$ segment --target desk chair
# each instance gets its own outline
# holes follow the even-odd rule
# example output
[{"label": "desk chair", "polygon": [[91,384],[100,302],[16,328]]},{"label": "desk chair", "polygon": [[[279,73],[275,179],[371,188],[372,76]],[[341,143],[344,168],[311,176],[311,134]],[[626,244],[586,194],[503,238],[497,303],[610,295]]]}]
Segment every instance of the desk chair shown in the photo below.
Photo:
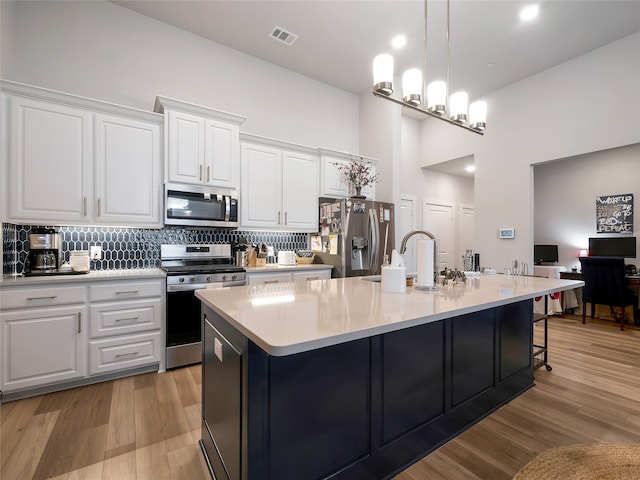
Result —
[{"label": "desk chair", "polygon": [[624,330],[625,318],[625,307],[633,304],[634,321],[637,321],[637,304],[638,298],[632,291],[628,289],[625,274],[624,259],[617,257],[580,257],[582,274],[585,285],[583,289],[583,304],[582,323],[585,324],[586,308],[586,303],[591,303],[591,318],[595,317],[595,304],[609,305],[612,311],[615,306],[622,308],[621,323],[621,330]]}]

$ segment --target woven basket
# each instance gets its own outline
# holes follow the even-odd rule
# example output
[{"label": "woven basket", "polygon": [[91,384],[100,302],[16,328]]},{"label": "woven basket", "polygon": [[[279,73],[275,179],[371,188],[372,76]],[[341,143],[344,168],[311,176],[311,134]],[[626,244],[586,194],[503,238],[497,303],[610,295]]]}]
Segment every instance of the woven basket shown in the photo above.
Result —
[{"label": "woven basket", "polygon": [[311,264],[314,262],[315,254],[313,256],[309,257],[300,257],[296,255],[296,260],[298,264]]}]

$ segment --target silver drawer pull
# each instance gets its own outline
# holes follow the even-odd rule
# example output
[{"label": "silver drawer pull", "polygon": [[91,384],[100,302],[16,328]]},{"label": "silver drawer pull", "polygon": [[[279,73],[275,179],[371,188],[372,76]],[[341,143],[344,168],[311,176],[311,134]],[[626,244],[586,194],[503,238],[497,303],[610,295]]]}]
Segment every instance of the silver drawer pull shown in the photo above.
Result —
[{"label": "silver drawer pull", "polygon": [[50,296],[31,297],[27,297],[26,300],[30,301],[37,300],[54,299],[57,298],[57,295],[52,295]]},{"label": "silver drawer pull", "polygon": [[140,317],[136,316],[134,317],[118,318],[115,320],[116,322],[123,321],[136,320]]},{"label": "silver drawer pull", "polygon": [[279,280],[268,280],[263,283],[265,284],[274,284],[279,283]]},{"label": "silver drawer pull", "polygon": [[134,356],[139,354],[139,351],[134,351],[136,352],[132,352],[120,354],[116,354],[115,357],[118,358],[128,356]]},{"label": "silver drawer pull", "polygon": [[116,291],[115,294],[134,294],[139,293],[139,290],[131,290],[127,291]]},{"label": "silver drawer pull", "polygon": [[77,333],[80,334],[81,334],[81,312],[78,312],[77,317]]},{"label": "silver drawer pull", "polygon": [[321,279],[320,278],[319,276],[314,276],[316,277],[307,277],[306,280],[309,281]]}]

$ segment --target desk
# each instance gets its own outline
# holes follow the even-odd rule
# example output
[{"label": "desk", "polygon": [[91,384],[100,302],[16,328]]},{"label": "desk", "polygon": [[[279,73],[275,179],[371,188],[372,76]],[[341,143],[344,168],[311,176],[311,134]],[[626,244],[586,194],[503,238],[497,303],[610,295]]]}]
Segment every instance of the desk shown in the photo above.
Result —
[{"label": "desk", "polygon": [[[640,298],[640,275],[631,275],[626,277],[628,287],[636,293]],[[560,279],[571,280],[583,280],[581,272],[560,272]],[[582,288],[576,290],[575,288],[576,296],[580,296],[578,300],[580,310],[582,307]],[[637,305],[636,308],[640,308],[640,305]]]},{"label": "desk", "polygon": [[[536,298],[534,304],[534,313],[545,313],[547,315],[552,315],[557,314],[562,315],[565,310],[579,307],[577,300],[574,297],[573,290],[568,290],[561,296],[559,292],[548,295],[546,299],[542,298]],[[559,279],[561,273],[567,270],[565,266],[558,266],[534,265],[533,270],[534,276],[544,277],[554,279]],[[544,311],[546,303],[547,311]]]}]

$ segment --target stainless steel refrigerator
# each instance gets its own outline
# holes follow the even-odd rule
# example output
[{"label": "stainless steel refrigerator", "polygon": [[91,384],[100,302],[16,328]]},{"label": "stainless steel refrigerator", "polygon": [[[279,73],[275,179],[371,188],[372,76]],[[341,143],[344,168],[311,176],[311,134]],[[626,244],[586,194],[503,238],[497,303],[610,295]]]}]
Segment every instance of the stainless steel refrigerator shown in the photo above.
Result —
[{"label": "stainless steel refrigerator", "polygon": [[334,266],[331,277],[348,277],[380,274],[385,255],[390,259],[394,244],[394,204],[352,198],[341,199],[319,198],[320,216],[319,235],[312,239],[313,248],[322,263]]}]

